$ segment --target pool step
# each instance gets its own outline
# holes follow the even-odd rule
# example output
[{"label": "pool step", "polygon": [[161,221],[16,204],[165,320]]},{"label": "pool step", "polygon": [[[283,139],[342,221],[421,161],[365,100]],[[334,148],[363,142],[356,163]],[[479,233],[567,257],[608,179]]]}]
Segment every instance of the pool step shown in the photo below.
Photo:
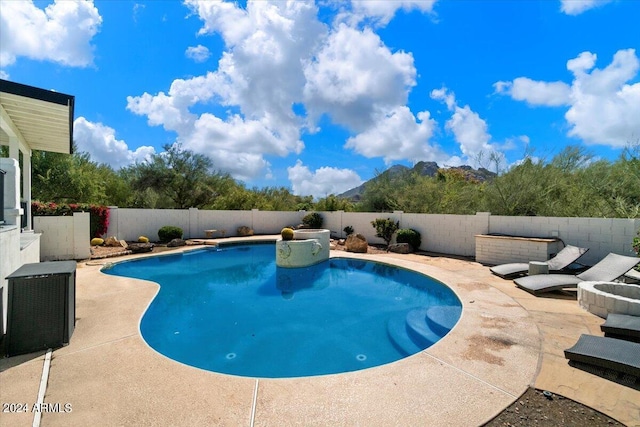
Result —
[{"label": "pool step", "polygon": [[441,337],[447,334],[455,325],[460,317],[461,311],[461,307],[457,306],[439,306],[427,308],[426,312],[425,319],[431,330],[432,330]]},{"label": "pool step", "polygon": [[420,346],[424,349],[432,345],[440,339],[443,335],[438,334],[427,325],[426,317],[428,309],[420,308],[409,311],[406,316],[406,326],[409,336]]},{"label": "pool step", "polygon": [[399,313],[391,317],[388,322],[387,332],[391,341],[398,350],[406,356],[419,352],[430,346],[441,338],[426,323],[426,315],[427,309],[423,308],[418,308],[405,312]]},{"label": "pool step", "polygon": [[401,313],[390,318],[388,322],[387,333],[391,342],[403,356],[414,354],[422,350],[411,338],[407,333],[406,320],[406,313]]}]

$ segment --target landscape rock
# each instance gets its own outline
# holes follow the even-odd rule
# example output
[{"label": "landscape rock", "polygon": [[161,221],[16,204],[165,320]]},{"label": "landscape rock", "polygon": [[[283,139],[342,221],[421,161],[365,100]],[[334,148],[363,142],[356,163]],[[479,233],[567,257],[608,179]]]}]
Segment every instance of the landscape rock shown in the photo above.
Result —
[{"label": "landscape rock", "polygon": [[116,237],[112,236],[105,239],[104,244],[104,246],[111,247],[122,247],[121,243],[120,242]]},{"label": "landscape rock", "polygon": [[174,238],[176,239],[172,239],[167,245],[167,247],[175,247],[186,246],[186,244],[187,244],[185,240],[178,238]]},{"label": "landscape rock", "polygon": [[132,253],[140,253],[151,252],[153,249],[154,245],[151,243],[133,243],[129,245],[128,249],[132,251]]},{"label": "landscape rock", "polygon": [[241,226],[237,228],[237,232],[238,236],[243,237],[249,236],[253,236],[254,232],[250,227],[245,226]]},{"label": "landscape rock", "polygon": [[345,250],[349,252],[360,253],[367,253],[368,249],[368,243],[366,239],[363,235],[359,234],[352,234],[347,237],[345,244]]},{"label": "landscape rock", "polygon": [[395,243],[397,244],[393,244],[389,245],[388,250],[390,252],[403,254],[407,254],[413,252],[413,249],[409,243]]}]

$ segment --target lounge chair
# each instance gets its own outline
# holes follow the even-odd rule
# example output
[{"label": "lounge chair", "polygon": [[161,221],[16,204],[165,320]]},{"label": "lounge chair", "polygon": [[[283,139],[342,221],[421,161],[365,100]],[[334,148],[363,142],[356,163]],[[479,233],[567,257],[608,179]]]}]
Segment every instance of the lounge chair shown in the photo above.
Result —
[{"label": "lounge chair", "polygon": [[622,373],[640,377],[640,343],[638,343],[612,338],[582,334],[574,346],[564,351],[565,357],[571,361],[613,370]]},{"label": "lounge chair", "polygon": [[[570,245],[567,245],[552,258],[546,262],[549,267],[549,271],[558,273],[561,272],[576,261],[585,253],[590,249],[586,248],[583,248]],[[529,263],[509,263],[495,266],[490,268],[491,272],[505,279],[508,279],[524,275],[528,272],[529,267]]]},{"label": "lounge chair", "polygon": [[605,333],[605,337],[617,338],[640,343],[640,317],[624,314],[610,313],[607,317],[606,321],[601,326],[601,330]]},{"label": "lounge chair", "polygon": [[640,258],[620,255],[611,253],[592,267],[577,275],[559,274],[545,274],[522,277],[514,280],[515,284],[519,287],[531,293],[536,294],[557,290],[569,287],[575,287],[579,283],[583,281],[600,281],[607,282],[612,281],[623,275],[630,270],[640,262]]}]

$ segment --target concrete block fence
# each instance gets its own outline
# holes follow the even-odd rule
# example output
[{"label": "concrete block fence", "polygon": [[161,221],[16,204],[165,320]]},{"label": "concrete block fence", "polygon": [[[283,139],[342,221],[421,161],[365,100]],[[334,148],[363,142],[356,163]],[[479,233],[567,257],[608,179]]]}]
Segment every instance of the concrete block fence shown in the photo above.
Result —
[{"label": "concrete block fence", "polygon": [[34,216],[34,232],[40,235],[40,261],[49,261],[79,259],[87,259],[91,257],[90,248],[90,214],[87,212],[77,212],[70,216]]},{"label": "concrete block fence", "polygon": [[[385,243],[375,235],[375,231],[370,223],[377,218],[390,218],[400,222],[400,228],[413,228],[422,234],[422,250],[446,254],[472,257],[476,255],[476,235],[494,233],[531,237],[557,237],[565,243],[590,248],[589,252],[581,259],[584,263],[594,264],[610,252],[626,255],[633,255],[631,243],[640,225],[640,219],[614,219],[547,217],[520,217],[496,216],[486,212],[480,212],[473,215],[416,214],[397,211],[390,213],[319,212],[323,218],[323,228],[330,229],[332,237],[345,237],[344,228],[350,226],[358,233],[363,234],[370,243]],[[158,229],[167,224],[183,228],[185,238],[205,238],[205,230],[218,229],[217,238],[223,229],[227,237],[237,235],[237,227],[247,226],[253,229],[255,234],[278,234],[283,227],[300,224],[308,212],[302,211],[222,211],[191,209],[180,210],[148,209],[137,209],[110,207],[109,229],[106,236],[115,236],[119,239],[134,240],[142,234],[156,241]]]}]

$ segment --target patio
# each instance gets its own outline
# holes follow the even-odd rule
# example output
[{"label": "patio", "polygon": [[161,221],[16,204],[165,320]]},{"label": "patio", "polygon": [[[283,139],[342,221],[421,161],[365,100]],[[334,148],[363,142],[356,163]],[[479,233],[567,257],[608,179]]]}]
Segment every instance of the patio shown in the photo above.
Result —
[{"label": "patio", "polygon": [[[42,426],[127,425],[427,425],[475,426],[483,424],[508,406],[530,386],[560,394],[596,409],[627,425],[640,425],[640,392],[569,366],[562,353],[583,333],[602,335],[599,328],[603,320],[579,307],[575,298],[536,297],[491,274],[488,268],[476,262],[438,256],[385,254],[361,255],[332,251],[332,256],[363,257],[417,270],[444,282],[456,291],[464,306],[463,316],[454,330],[442,340],[421,353],[388,365],[345,374],[291,379],[259,379],[236,377],[199,370],[168,359],[147,346],[139,334],[138,321],[159,288],[154,283],[104,275],[99,270],[104,261],[79,263],[77,271],[77,324],[70,344],[53,352],[44,403],[71,404],[72,412],[42,413]],[[42,374],[44,354],[31,354],[0,360],[0,401],[4,403],[28,403],[30,407],[36,402]],[[32,425],[34,413],[2,413],[2,425]]]}]

